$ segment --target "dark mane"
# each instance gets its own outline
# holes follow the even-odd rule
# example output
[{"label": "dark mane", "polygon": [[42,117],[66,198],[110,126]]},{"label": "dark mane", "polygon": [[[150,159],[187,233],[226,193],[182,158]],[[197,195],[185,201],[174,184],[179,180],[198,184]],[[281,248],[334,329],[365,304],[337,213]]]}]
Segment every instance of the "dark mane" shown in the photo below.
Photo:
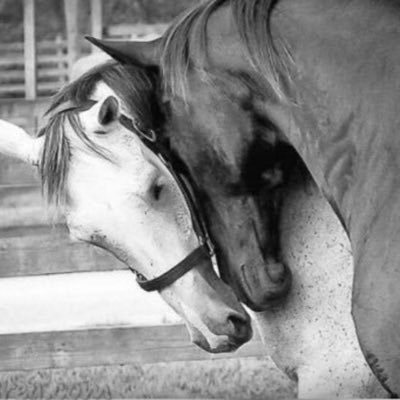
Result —
[{"label": "dark mane", "polygon": [[[71,156],[69,143],[65,133],[65,126],[68,122],[80,138],[88,147],[102,157],[107,157],[107,151],[92,142],[83,130],[76,111],[82,105],[88,102],[98,82],[102,81],[114,90],[131,115],[142,129],[151,129],[156,130],[162,122],[161,115],[156,97],[155,76],[150,72],[135,66],[127,66],[123,67],[112,61],[100,65],[92,69],[79,78],[68,85],[55,95],[47,113],[50,117],[46,125],[40,130],[39,135],[45,135],[43,151],[39,167],[43,193],[47,201],[59,205],[64,203],[66,199],[66,189],[65,185]],[[57,108],[70,102],[76,103],[77,109],[58,112]]]},{"label": "dark mane", "polygon": [[[290,57],[289,52],[284,43],[278,38],[272,38],[270,21],[270,17],[278,0],[207,0],[189,10],[171,26],[163,37],[161,65],[164,80],[165,90],[172,95],[178,95],[184,98],[187,86],[187,72],[190,67],[190,48],[194,43],[205,61],[206,59],[207,23],[212,13],[220,7],[226,4],[231,6],[231,11],[241,39],[247,49],[249,60],[262,77],[266,78],[266,84],[273,89],[278,96],[282,96],[282,77],[287,76]],[[203,62],[204,70],[207,74],[204,61]],[[196,68],[202,67],[196,64]]]}]

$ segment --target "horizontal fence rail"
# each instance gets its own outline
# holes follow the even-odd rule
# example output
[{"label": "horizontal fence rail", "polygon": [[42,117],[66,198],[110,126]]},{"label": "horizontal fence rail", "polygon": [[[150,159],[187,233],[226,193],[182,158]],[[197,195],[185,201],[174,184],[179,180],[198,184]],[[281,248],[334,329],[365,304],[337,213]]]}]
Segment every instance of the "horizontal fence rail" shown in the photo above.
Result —
[{"label": "horizontal fence rail", "polygon": [[[67,60],[67,56],[64,54],[39,54],[37,57],[37,63],[40,67],[43,64],[50,64],[65,63]],[[2,55],[0,59],[0,67],[11,67],[20,66],[23,64],[24,58],[22,54],[17,53],[14,55],[6,56]],[[61,68],[60,71],[64,71]],[[2,76],[3,79],[3,73]]]},{"label": "horizontal fence rail", "polygon": [[0,335],[0,371],[27,370],[46,368],[66,368],[90,366],[130,364],[135,362],[142,363],[203,360],[233,358],[262,357],[266,355],[258,336],[233,353],[210,354],[191,344],[189,338],[186,327],[182,325],[166,325],[164,326],[119,328],[56,332],[46,332],[23,334]]},{"label": "horizontal fence rail", "polygon": [[20,227],[12,229],[0,230],[0,277],[32,276],[34,275],[97,271],[106,271],[128,269],[125,265],[105,251],[81,242],[74,242],[69,239],[67,229],[62,225],[56,226],[38,226]]},{"label": "horizontal fence rail", "polygon": [[[39,51],[44,52],[48,52],[55,51],[61,49],[66,49],[67,42],[59,37],[54,40],[46,40],[37,42],[36,46]],[[22,52],[24,49],[24,42],[15,42],[13,43],[0,43],[0,51],[2,55],[5,52]]]}]

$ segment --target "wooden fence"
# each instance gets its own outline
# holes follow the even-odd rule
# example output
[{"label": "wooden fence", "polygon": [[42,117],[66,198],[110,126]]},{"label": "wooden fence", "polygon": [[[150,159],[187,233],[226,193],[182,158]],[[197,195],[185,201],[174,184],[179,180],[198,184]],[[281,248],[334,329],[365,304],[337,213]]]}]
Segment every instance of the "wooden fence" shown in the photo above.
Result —
[{"label": "wooden fence", "polygon": [[118,327],[110,328],[54,332],[46,332],[18,334],[6,334],[0,335],[0,352],[1,356],[0,369],[5,371],[56,368],[69,368],[106,365],[116,365],[138,363],[142,364],[164,362],[204,360],[228,358],[261,357],[265,355],[257,338],[233,353],[209,354],[189,343],[189,338],[184,325],[165,325],[163,326],[119,328]]},{"label": "wooden fence", "polygon": [[[47,368],[128,364],[135,362],[145,363],[237,357],[258,357],[265,354],[257,337],[234,354],[211,355],[190,344],[186,329],[183,325],[137,326],[139,312],[146,315],[148,303],[154,307],[165,307],[158,298],[140,291],[136,286],[133,275],[122,264],[100,249],[70,240],[66,229],[61,223],[51,224],[46,216],[46,208],[42,201],[38,179],[33,168],[15,160],[1,156],[0,162],[0,371],[23,370]],[[0,101],[0,117],[17,123],[32,132],[37,128],[32,123],[38,120],[48,101],[43,99],[39,101]],[[151,325],[159,321],[152,317],[145,324]]]},{"label": "wooden fence", "polygon": [[[39,97],[47,97],[53,94],[68,82],[69,68],[69,63],[68,46],[67,41],[60,36],[53,40],[44,41],[36,43],[35,74],[34,80],[36,84],[35,96]],[[21,42],[17,43],[0,43],[0,98],[24,98],[27,94],[26,75],[25,71],[26,63],[24,52],[24,43]],[[108,26],[105,30],[105,37],[113,39],[125,39],[148,40],[160,35],[164,32],[167,26],[166,24],[137,24],[135,25],[127,24]],[[79,52],[80,56],[88,55],[92,47],[85,41],[81,40],[79,44]]]},{"label": "wooden fence", "polygon": [[[68,81],[68,66],[67,43],[59,36],[55,40],[39,42],[37,46],[36,68],[37,94],[40,96],[48,96],[53,94]],[[25,97],[24,47],[24,43],[11,43],[9,44],[0,44],[0,97],[7,98]]]}]

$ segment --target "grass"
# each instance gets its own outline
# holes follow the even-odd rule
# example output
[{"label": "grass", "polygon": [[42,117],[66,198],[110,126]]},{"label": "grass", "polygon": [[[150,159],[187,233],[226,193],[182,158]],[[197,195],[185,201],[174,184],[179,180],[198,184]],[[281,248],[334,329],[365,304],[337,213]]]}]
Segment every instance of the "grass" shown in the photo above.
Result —
[{"label": "grass", "polygon": [[162,363],[141,365],[137,364],[131,365],[117,366],[9,372],[0,374],[0,398],[39,399],[77,399],[100,398],[104,399],[121,398],[198,398],[249,399],[260,400],[292,398],[294,393],[294,388],[283,374],[275,368],[270,360],[254,359],[240,359]]}]

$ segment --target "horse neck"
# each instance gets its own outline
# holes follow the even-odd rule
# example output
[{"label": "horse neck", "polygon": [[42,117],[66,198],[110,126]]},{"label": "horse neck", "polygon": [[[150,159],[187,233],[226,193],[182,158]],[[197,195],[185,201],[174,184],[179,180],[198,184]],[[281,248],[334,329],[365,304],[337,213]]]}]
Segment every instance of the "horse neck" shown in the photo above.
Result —
[{"label": "horse neck", "polygon": [[[374,207],[366,207],[365,201],[379,202],[382,191],[378,190],[382,183],[395,178],[387,173],[390,167],[382,162],[382,151],[388,147],[395,155],[400,149],[400,140],[396,134],[400,121],[398,110],[400,92],[395,83],[400,75],[400,24],[400,9],[390,6],[391,2],[380,2],[355,0],[350,2],[307,0],[303,1],[283,0],[280,11],[273,19],[273,27],[287,42],[294,60],[292,71],[291,95],[297,102],[291,111],[296,129],[287,130],[288,137],[300,153],[318,184],[332,204],[349,230],[355,221],[364,221],[362,226],[358,225],[356,230],[364,230],[375,216],[372,211]],[[365,215],[366,209],[371,214]]]},{"label": "horse neck", "polygon": [[[379,183],[389,178],[381,159],[379,148],[389,147],[393,154],[400,152],[400,138],[394,137],[396,124],[400,124],[400,114],[397,107],[400,102],[400,91],[396,86],[400,72],[400,9],[394,1],[356,0],[349,1],[341,0],[280,0],[271,15],[272,34],[283,39],[289,49],[292,59],[288,84],[289,97],[295,100],[292,106],[275,107],[277,100],[265,100],[264,113],[277,124],[302,157],[316,182],[334,207],[346,228],[350,230],[350,218],[367,210],[360,198],[361,193],[370,201],[377,201]],[[256,72],[236,29],[228,3],[212,13],[207,25],[208,62],[215,68],[244,72],[254,76]],[[365,226],[375,217],[371,214],[357,219],[365,221]],[[196,58],[197,47],[193,46],[192,58]],[[277,113],[277,118],[271,116],[272,107]],[[371,178],[377,183],[371,185]]]}]

